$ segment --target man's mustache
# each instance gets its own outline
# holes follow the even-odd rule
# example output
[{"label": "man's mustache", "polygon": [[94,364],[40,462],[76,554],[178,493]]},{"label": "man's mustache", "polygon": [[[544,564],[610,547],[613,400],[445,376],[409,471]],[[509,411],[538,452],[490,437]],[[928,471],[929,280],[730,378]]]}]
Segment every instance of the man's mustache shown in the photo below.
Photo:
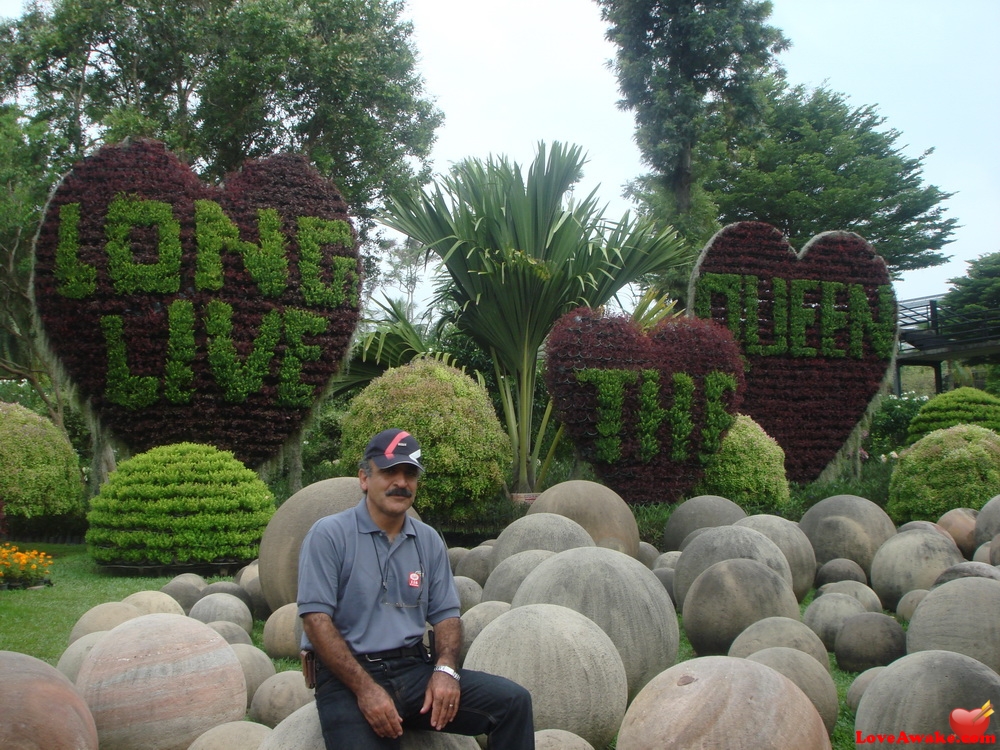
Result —
[{"label": "man's mustache", "polygon": [[406,498],[412,497],[412,492],[407,488],[401,487],[389,489],[386,493],[387,496],[398,496]]}]

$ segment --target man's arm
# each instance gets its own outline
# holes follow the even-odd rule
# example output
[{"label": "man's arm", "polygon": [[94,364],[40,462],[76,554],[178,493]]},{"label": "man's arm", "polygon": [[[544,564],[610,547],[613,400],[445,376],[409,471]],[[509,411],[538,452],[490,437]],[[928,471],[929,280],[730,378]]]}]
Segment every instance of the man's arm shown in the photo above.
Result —
[{"label": "man's arm", "polygon": [[[440,730],[453,720],[458,710],[460,699],[460,682],[447,673],[435,671],[432,675],[425,692],[425,701],[421,710],[422,714],[431,711],[431,725],[436,729]],[[461,645],[461,620],[457,616],[440,621],[434,627],[434,640],[436,652],[436,665],[445,666],[457,671],[458,657]]]},{"label": "man's arm", "polygon": [[328,669],[356,695],[359,708],[373,730],[379,737],[396,738],[402,735],[402,720],[392,699],[384,689],[376,683],[358,662],[329,616],[325,614],[313,612],[302,616],[303,628],[317,655]]}]

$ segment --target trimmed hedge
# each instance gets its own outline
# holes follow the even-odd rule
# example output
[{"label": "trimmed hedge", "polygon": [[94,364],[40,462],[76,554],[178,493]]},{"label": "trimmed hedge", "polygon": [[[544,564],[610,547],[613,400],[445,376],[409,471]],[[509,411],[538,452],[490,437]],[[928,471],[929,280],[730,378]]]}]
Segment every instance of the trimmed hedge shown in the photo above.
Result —
[{"label": "trimmed hedge", "polygon": [[181,443],[155,448],[121,463],[92,502],[86,539],[91,554],[98,564],[149,565],[163,566],[220,563],[246,563],[256,558],[260,540],[275,508],[272,493],[255,473],[235,458],[232,453],[201,444]]},{"label": "trimmed hedge", "polygon": [[969,387],[963,387],[937,395],[922,406],[910,423],[907,432],[907,444],[912,444],[934,431],[944,429],[961,424],[974,424],[1000,433],[1000,399],[984,391]]},{"label": "trimmed hedge", "polygon": [[964,507],[978,510],[1000,491],[1000,435],[986,428],[974,425],[957,425],[946,429],[932,432],[901,453],[890,480],[887,512],[897,525],[913,520],[937,521],[949,509]]}]

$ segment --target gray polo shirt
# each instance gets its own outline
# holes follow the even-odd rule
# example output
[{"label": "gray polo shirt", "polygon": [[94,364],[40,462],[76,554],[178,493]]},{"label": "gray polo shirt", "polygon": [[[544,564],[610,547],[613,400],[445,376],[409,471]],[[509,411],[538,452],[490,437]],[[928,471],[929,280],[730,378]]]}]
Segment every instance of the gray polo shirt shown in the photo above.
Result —
[{"label": "gray polo shirt", "polygon": [[[460,605],[444,544],[437,532],[427,525],[407,515],[402,529],[391,545],[386,534],[372,521],[364,496],[354,508],[321,519],[314,524],[304,539],[300,553],[298,579],[298,615],[316,612],[329,614],[354,654],[372,653],[416,644],[424,637],[426,621],[433,625],[447,618],[460,616]],[[302,648],[312,647],[303,633]]]}]

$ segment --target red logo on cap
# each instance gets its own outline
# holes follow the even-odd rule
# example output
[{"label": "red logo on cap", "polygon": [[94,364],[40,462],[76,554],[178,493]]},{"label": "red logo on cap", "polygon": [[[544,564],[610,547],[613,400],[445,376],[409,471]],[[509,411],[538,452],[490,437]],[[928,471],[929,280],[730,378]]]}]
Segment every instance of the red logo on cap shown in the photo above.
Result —
[{"label": "red logo on cap", "polygon": [[409,436],[410,434],[402,430],[390,443],[385,450],[385,456],[390,459],[394,458],[394,449],[400,444],[402,440]]}]

